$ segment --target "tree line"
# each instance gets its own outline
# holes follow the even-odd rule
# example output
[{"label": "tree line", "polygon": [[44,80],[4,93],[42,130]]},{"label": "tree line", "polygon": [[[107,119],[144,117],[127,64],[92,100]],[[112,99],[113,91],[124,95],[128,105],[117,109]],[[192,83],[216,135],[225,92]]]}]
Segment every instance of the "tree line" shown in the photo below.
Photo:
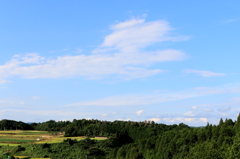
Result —
[{"label": "tree line", "polygon": [[0,130],[34,130],[34,128],[29,124],[19,121],[10,120],[6,119],[4,119],[0,121]]},{"label": "tree line", "polygon": [[[41,156],[40,154],[50,157],[53,159],[62,158],[62,157],[67,159],[79,157],[79,159],[88,156],[89,159],[93,158],[116,159],[180,159],[186,158],[193,159],[203,158],[206,159],[235,159],[240,158],[240,114],[235,122],[231,119],[220,120],[218,125],[207,124],[205,127],[189,127],[188,125],[181,123],[172,125],[160,124],[148,121],[141,122],[125,121],[112,121],[88,120],[84,119],[78,120],[74,119],[72,122],[68,121],[61,121],[57,122],[53,120],[41,123],[32,123],[28,125],[35,130],[54,131],[64,131],[66,136],[88,136],[86,137],[103,136],[108,137],[108,140],[98,141],[90,140],[89,138],[79,141],[68,139],[61,143],[51,144],[33,145],[36,153]],[[28,155],[31,149],[31,145],[21,145],[21,148],[15,148],[17,152],[22,155]]]}]

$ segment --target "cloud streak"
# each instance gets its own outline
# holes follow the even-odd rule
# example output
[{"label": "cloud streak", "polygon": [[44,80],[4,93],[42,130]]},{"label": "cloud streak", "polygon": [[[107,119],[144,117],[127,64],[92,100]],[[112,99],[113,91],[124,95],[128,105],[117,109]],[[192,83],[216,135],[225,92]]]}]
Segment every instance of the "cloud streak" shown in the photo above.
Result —
[{"label": "cloud streak", "polygon": [[185,90],[177,92],[161,93],[155,94],[157,93],[151,94],[153,93],[145,94],[132,94],[122,95],[112,96],[100,99],[93,101],[81,102],[68,105],[69,106],[83,105],[87,106],[91,105],[104,106],[117,106],[142,105],[146,105],[159,103],[187,99],[204,96],[217,94],[232,93],[239,93],[240,91],[240,87],[238,84],[231,86],[221,86],[217,88],[205,87],[189,89],[190,90]]},{"label": "cloud streak", "polygon": [[145,19],[131,19],[125,22],[121,22],[111,26],[112,33],[106,36],[102,44],[92,51],[92,54],[88,55],[83,54],[71,56],[72,55],[64,56],[59,56],[55,58],[48,58],[40,56],[36,53],[32,53],[23,55],[15,55],[11,60],[0,66],[0,83],[6,83],[8,78],[15,76],[32,79],[37,78],[66,78],[80,76],[89,79],[99,79],[108,77],[119,78],[125,80],[148,77],[164,72],[164,70],[158,69],[152,69],[150,66],[156,63],[174,61],[180,61],[185,59],[186,55],[182,52],[178,50],[169,49],[165,50],[154,50],[148,51],[144,50],[149,46],[164,41],[174,41],[187,40],[188,37],[176,37],[168,35],[172,29],[166,21],[159,21],[145,22]]},{"label": "cloud streak", "polygon": [[186,40],[190,37],[184,36],[180,36],[174,37],[169,35],[169,31],[173,30],[169,25],[167,21],[159,21],[145,22],[145,19],[133,19],[123,22],[111,26],[111,31],[112,29],[113,33],[105,37],[104,41],[98,48],[94,50],[95,53],[104,52],[106,52],[106,50],[117,50],[123,53],[129,54],[129,53],[138,51],[142,48],[144,48],[152,44],[165,41],[179,41]]},{"label": "cloud streak", "polygon": [[223,73],[217,73],[209,71],[198,70],[190,69],[185,69],[184,72],[187,73],[192,73],[196,74],[200,76],[207,77],[211,77],[224,76],[227,74]]},{"label": "cloud streak", "polygon": [[139,116],[145,111],[142,110],[140,110],[135,113]]},{"label": "cloud streak", "polygon": [[206,118],[189,118],[179,117],[176,117],[172,118],[152,118],[148,119],[149,121],[160,122],[165,122],[169,124],[170,123],[207,123],[208,121],[208,119]]}]

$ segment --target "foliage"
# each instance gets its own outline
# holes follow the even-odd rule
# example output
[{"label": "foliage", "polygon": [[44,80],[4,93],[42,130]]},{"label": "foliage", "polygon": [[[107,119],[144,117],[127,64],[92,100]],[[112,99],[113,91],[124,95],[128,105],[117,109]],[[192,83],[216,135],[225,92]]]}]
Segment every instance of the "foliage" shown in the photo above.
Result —
[{"label": "foliage", "polygon": [[149,159],[189,159],[194,158],[198,159],[202,158],[207,159],[233,159],[240,158],[240,115],[239,115],[236,122],[229,119],[220,119],[219,125],[214,125],[208,124],[204,127],[194,128],[196,127],[190,127],[182,123],[178,125],[168,125],[145,121],[146,122],[116,121],[112,122],[95,120],[73,120],[73,122],[60,122],[50,121],[33,125],[35,129],[54,130],[65,130],[65,136],[89,136],[87,137],[104,136],[108,138],[108,139],[100,141],[87,138],[82,140],[70,139],[69,138],[60,143],[44,144],[22,144],[19,146],[12,147],[8,146],[1,146],[0,151],[5,152],[10,148],[13,155],[21,155],[37,157],[48,157],[53,159],[57,159],[61,158],[68,159],[76,158],[80,159],[88,157],[88,159],[98,158],[99,159]]},{"label": "foliage", "polygon": [[17,121],[4,119],[0,121],[0,130],[15,130],[19,129],[24,130],[34,130],[34,129],[31,125],[20,121]]}]

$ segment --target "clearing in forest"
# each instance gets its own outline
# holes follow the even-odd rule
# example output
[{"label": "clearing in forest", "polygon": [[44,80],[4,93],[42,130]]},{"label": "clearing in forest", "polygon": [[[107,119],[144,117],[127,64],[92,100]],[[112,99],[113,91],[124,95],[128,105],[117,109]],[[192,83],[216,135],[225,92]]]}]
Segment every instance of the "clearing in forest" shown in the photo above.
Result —
[{"label": "clearing in forest", "polygon": [[[78,141],[86,138],[85,136],[73,137],[64,137],[64,133],[58,132],[37,131],[14,130],[10,130],[12,131],[0,131],[0,146],[6,145],[13,146],[17,146],[24,143],[39,144],[50,143],[48,144],[55,143],[59,143],[66,139],[70,139],[74,140],[75,139]],[[90,138],[92,139],[97,140],[104,140],[108,138],[102,137],[101,137]]]}]

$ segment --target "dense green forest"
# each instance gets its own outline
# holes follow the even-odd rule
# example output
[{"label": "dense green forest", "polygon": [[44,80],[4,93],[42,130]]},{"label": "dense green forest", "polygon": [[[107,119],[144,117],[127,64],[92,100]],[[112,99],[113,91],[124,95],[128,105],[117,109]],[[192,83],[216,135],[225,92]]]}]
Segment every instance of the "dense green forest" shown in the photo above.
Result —
[{"label": "dense green forest", "polygon": [[[89,138],[79,141],[68,139],[61,143],[51,144],[24,144],[13,148],[13,152],[19,155],[34,155],[42,157],[49,157],[53,159],[73,159],[77,158],[100,159],[178,159],[196,159],[200,158],[209,159],[240,159],[240,114],[235,122],[231,119],[220,120],[218,125],[214,125],[208,124],[204,127],[194,128],[196,127],[190,127],[182,123],[177,125],[171,125],[159,124],[147,121],[143,122],[121,121],[114,121],[114,122],[94,120],[83,120],[63,121],[57,122],[53,120],[41,123],[34,123],[28,124],[30,129],[49,131],[64,131],[66,136],[86,136],[90,137],[99,136],[105,136],[109,139],[101,141],[90,140]],[[14,122],[9,120],[2,120],[0,123],[2,127],[10,128],[8,122]],[[16,122],[15,126],[20,127],[21,122]],[[1,149],[6,149],[6,146],[2,146]],[[27,126],[21,128],[28,128]]]},{"label": "dense green forest", "polygon": [[5,120],[1,120],[0,123],[0,130],[15,130],[19,129],[24,130],[34,130],[34,128],[30,125],[26,123],[19,121],[10,120],[4,119]]}]

